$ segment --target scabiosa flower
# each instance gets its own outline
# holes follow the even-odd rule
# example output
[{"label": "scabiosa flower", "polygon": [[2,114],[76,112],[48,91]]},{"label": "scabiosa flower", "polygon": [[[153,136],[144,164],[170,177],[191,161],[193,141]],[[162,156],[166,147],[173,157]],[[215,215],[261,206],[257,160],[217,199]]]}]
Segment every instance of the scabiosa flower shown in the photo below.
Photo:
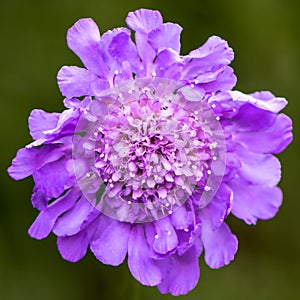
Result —
[{"label": "scabiosa flower", "polygon": [[69,29],[67,36],[68,45],[82,60],[84,67],[65,66],[58,72],[58,85],[65,98],[64,102],[66,110],[61,113],[48,113],[41,110],[33,110],[29,118],[29,128],[34,142],[19,150],[8,171],[11,177],[17,180],[32,175],[35,183],[31,202],[40,212],[29,230],[29,235],[40,240],[53,232],[57,237],[58,249],[64,259],[75,262],[83,258],[89,248],[102,263],[116,266],[122,263],[128,254],[128,266],[133,276],[143,285],[156,286],[162,293],[185,294],[196,286],[200,274],[198,258],[203,252],[207,264],[212,268],[218,268],[232,261],[237,250],[237,239],[224,221],[230,213],[250,224],[255,224],[258,219],[269,219],[275,215],[282,201],[281,191],[277,186],[280,179],[280,163],[274,155],[280,152],[292,141],[291,121],[285,114],[277,114],[288,104],[284,98],[277,98],[269,92],[259,92],[248,95],[232,90],[237,80],[230,66],[234,53],[224,40],[216,36],[210,37],[204,45],[186,55],[180,55],[180,25],[164,22],[159,12],[142,9],[128,14],[126,22],[135,33],[135,44],[131,39],[131,31],[126,28],[118,28],[100,35],[97,25],[90,19],[82,19]]}]

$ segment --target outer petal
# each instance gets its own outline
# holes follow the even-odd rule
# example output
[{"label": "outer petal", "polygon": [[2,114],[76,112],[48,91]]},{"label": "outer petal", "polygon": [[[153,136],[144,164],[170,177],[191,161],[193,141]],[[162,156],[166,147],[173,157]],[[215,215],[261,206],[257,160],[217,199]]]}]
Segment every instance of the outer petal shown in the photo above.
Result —
[{"label": "outer petal", "polygon": [[197,284],[200,275],[200,271],[197,254],[194,246],[186,252],[181,256],[174,254],[160,262],[160,267],[163,273],[163,278],[162,282],[158,285],[158,289],[159,289],[161,293],[170,293],[175,296],[186,294],[194,288]]},{"label": "outer petal", "polygon": [[127,19],[126,17],[126,22],[129,27],[135,31],[142,31],[149,32],[154,29],[162,25],[163,20],[161,15],[159,11],[144,9],[140,9],[129,13]]},{"label": "outer petal", "polygon": [[126,256],[128,248],[128,242],[130,231],[130,225],[126,223],[120,222],[105,216],[106,215],[100,215],[100,222],[97,230],[100,234],[100,236],[90,244],[91,251],[92,251],[98,260],[105,264],[116,266],[121,264],[124,260]]},{"label": "outer petal", "polygon": [[238,177],[236,179],[228,183],[228,184],[233,191],[233,202],[232,213],[237,217],[244,220],[248,224],[255,224],[258,219],[269,219],[275,216],[282,202],[282,194],[281,190],[277,187],[269,187],[258,185],[249,185],[249,183]]},{"label": "outer petal", "polygon": [[153,48],[157,53],[165,49],[170,48],[172,49],[178,53],[180,52],[180,36],[182,29],[182,27],[177,24],[170,23],[166,23],[150,32],[148,36],[148,40],[149,42]]},{"label": "outer petal", "polygon": [[68,236],[76,234],[92,221],[99,215],[99,211],[87,200],[83,197],[81,197],[74,207],[58,219],[52,231],[58,236]]},{"label": "outer petal", "polygon": [[58,84],[62,94],[67,97],[71,98],[72,97],[79,97],[88,95],[93,96],[98,94],[103,90],[109,88],[109,84],[107,81],[100,79],[97,75],[93,73],[88,70],[74,66],[69,67],[65,66],[60,69],[57,76]]},{"label": "outer petal", "polygon": [[64,191],[70,184],[70,180],[69,176],[65,167],[65,159],[58,160],[47,164],[33,173],[33,177],[37,187],[44,193],[48,196],[55,198],[61,195]]},{"label": "outer petal", "polygon": [[217,66],[224,66],[230,64],[234,57],[233,51],[228,45],[226,41],[216,36],[212,36],[206,41],[204,45],[197,49],[190,52],[188,56],[190,58],[192,58],[202,62],[203,63],[202,67],[207,68],[213,69]]},{"label": "outer petal", "polygon": [[34,171],[42,167],[46,164],[54,161],[60,158],[63,154],[62,155],[63,148],[52,145],[46,145],[40,149],[30,148],[31,149],[24,148],[19,150],[15,158],[13,159],[12,164],[8,169],[8,172],[11,177],[16,180],[19,180],[31,175]]},{"label": "outer petal", "polygon": [[233,259],[236,252],[237,252],[238,242],[236,236],[232,234],[229,228],[225,222],[221,226],[214,230],[213,229],[209,221],[207,219],[203,221],[202,240],[205,251],[205,255],[204,257],[207,264],[212,268],[219,268],[230,263]]},{"label": "outer petal", "polygon": [[178,243],[178,239],[175,231],[173,226],[170,222],[170,219],[167,217],[164,218],[159,220],[155,222],[155,226],[157,234],[153,244],[153,248],[157,253],[164,254],[172,250],[176,247]]},{"label": "outer petal", "polygon": [[60,114],[58,113],[48,113],[44,111],[39,109],[36,109],[31,112],[28,122],[29,122],[30,133],[34,140],[35,139],[40,139],[45,137],[45,134],[42,132],[56,127]]},{"label": "outer petal", "polygon": [[279,160],[274,156],[270,154],[263,154],[253,153],[246,149],[242,147],[237,147],[236,151],[242,164],[242,166],[239,170],[239,174],[250,183],[255,184],[259,184],[271,187],[277,185],[280,180],[281,176],[281,166]]},{"label": "outer petal", "polygon": [[[257,98],[255,98],[259,96],[256,95],[260,95],[264,96],[265,94],[266,93],[259,94],[255,94],[256,97],[252,95],[248,95],[241,93],[243,92],[235,91],[230,91],[229,93],[234,101],[238,101],[243,102],[250,103],[259,108],[267,110],[272,112],[277,113],[284,108],[287,104],[287,103],[286,99],[278,97],[273,96],[272,98],[267,97]],[[268,95],[270,95],[269,92]]]},{"label": "outer petal", "polygon": [[96,220],[83,230],[76,234],[76,235],[65,237],[58,237],[57,242],[57,246],[61,255],[64,259],[69,261],[72,262],[76,262],[80,260],[80,259],[84,257],[87,251],[89,243],[97,227],[97,220]]},{"label": "outer petal", "polygon": [[134,225],[132,228],[129,239],[128,248],[128,265],[131,272],[134,277],[140,282],[144,285],[151,286],[157,285],[161,282],[162,276],[159,268],[153,259],[149,257],[149,247],[146,240],[144,229],[142,225]]},{"label": "outer petal", "polygon": [[63,196],[52,203],[44,210],[40,212],[40,213],[30,228],[28,232],[31,237],[38,239],[42,239],[48,236],[52,229],[58,217],[65,212],[71,208],[75,203],[79,196],[77,192],[70,190]]},{"label": "outer petal", "polygon": [[98,75],[105,77],[105,73],[107,72],[108,68],[103,62],[103,60],[101,56],[101,52],[99,46],[100,39],[100,35],[98,27],[96,23],[90,18],[81,19],[74,24],[68,31],[67,36],[67,40],[69,48],[76,54],[77,54],[84,64],[86,68]]},{"label": "outer petal", "polygon": [[242,144],[252,152],[265,153],[272,153],[277,154],[284,150],[287,146],[292,140],[292,122],[290,118],[283,114],[279,114],[276,118],[275,124],[266,129],[261,131],[243,132],[234,132],[233,134],[235,140]]}]

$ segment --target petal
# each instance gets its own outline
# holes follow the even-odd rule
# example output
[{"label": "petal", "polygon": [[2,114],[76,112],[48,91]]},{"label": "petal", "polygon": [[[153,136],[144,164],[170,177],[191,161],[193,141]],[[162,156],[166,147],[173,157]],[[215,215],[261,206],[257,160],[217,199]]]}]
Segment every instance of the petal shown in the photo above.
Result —
[{"label": "petal", "polygon": [[66,194],[49,205],[45,210],[41,211],[37,218],[31,226],[28,232],[31,237],[38,239],[42,239],[48,236],[52,229],[58,217],[65,212],[71,208],[75,203],[79,196],[77,192],[70,190]]},{"label": "petal", "polygon": [[237,114],[231,119],[232,123],[234,124],[235,130],[240,131],[259,131],[267,129],[275,123],[277,115],[276,114],[266,110],[263,110],[249,103],[247,103],[242,105],[239,109]]},{"label": "petal", "polygon": [[261,131],[245,132],[234,132],[234,139],[240,143],[241,143],[251,151],[261,153],[272,153],[277,154],[284,150],[287,146],[293,139],[292,132],[292,122],[290,118],[283,114],[279,114],[276,118],[275,123],[270,127],[266,129]]},{"label": "petal", "polygon": [[219,37],[213,36],[206,41],[204,45],[195,50],[191,51],[187,57],[195,59],[202,62],[202,68],[209,69],[214,69],[218,66],[222,66],[229,65],[233,59],[234,55],[233,50],[229,47],[227,42]]},{"label": "petal", "polygon": [[[276,113],[277,113],[284,108],[287,104],[287,103],[286,99],[278,97],[273,96],[272,98],[267,97],[257,98],[255,97],[259,97],[256,95],[265,95],[265,93],[260,94],[248,95],[242,93],[238,91],[231,91],[229,92],[233,100],[234,101],[238,101],[243,102],[250,103],[259,108],[270,111]],[[268,95],[270,95],[269,92]]]},{"label": "petal", "polygon": [[205,89],[207,93],[225,91],[229,91],[236,85],[237,79],[232,68],[227,66],[226,66],[220,72],[215,80],[211,82],[201,84],[201,87]]},{"label": "petal", "polygon": [[219,268],[230,263],[233,259],[238,247],[238,242],[236,236],[232,234],[227,224],[223,223],[221,226],[214,230],[211,223],[207,218],[203,218],[202,236],[201,236],[203,244],[205,250],[205,254],[204,258],[208,266],[212,268]]},{"label": "petal", "polygon": [[133,225],[129,238],[128,249],[128,264],[130,271],[135,279],[139,281],[142,285],[153,286],[158,285],[161,281],[161,274],[160,270],[153,259],[149,257],[149,247],[147,243],[144,231],[144,227],[141,225]]},{"label": "petal", "polygon": [[37,187],[44,193],[48,196],[56,198],[63,193],[66,188],[69,184],[70,179],[67,171],[65,167],[65,158],[48,163],[41,168],[33,172],[33,177]]},{"label": "petal", "polygon": [[67,212],[56,221],[53,231],[57,236],[68,236],[76,234],[86,226],[92,221],[99,215],[99,212],[86,198],[82,197],[80,199],[72,209]]},{"label": "petal", "polygon": [[226,218],[229,214],[232,206],[232,202],[233,194],[231,190],[226,184],[222,184],[219,188],[216,195],[206,207],[204,207],[202,211],[205,211],[205,213],[210,219],[212,230],[214,230],[221,226]]},{"label": "petal", "polygon": [[188,212],[184,206],[181,206],[172,213],[170,217],[172,222],[172,223],[176,229],[181,230],[183,230],[187,228],[191,225],[193,224],[193,212],[189,211]]},{"label": "petal", "polygon": [[29,122],[30,133],[33,138],[34,139],[38,139],[46,137],[44,136],[46,135],[42,132],[56,127],[60,114],[58,113],[48,113],[44,111],[39,109],[36,109],[31,112],[28,122]]},{"label": "petal", "polygon": [[96,75],[88,70],[74,66],[64,66],[59,70],[57,77],[58,83],[61,93],[65,96],[70,98],[73,97],[79,97],[88,95],[89,96],[94,96],[98,94],[103,90],[109,88],[109,83],[106,81],[101,79]]},{"label": "petal", "polygon": [[159,11],[144,9],[140,9],[129,13],[126,19],[126,22],[128,26],[129,27],[135,31],[142,31],[149,32],[154,29],[162,25],[163,20],[161,15]]},{"label": "petal", "polygon": [[94,254],[98,260],[105,264],[116,266],[121,264],[124,260],[126,256],[128,248],[128,242],[130,231],[130,225],[126,223],[120,222],[105,216],[101,214],[99,225],[97,231],[100,232],[100,237],[93,241],[90,246],[91,250]]},{"label": "petal", "polygon": [[42,192],[35,186],[33,190],[33,193],[31,199],[32,204],[34,208],[36,208],[41,211],[41,210],[45,210],[47,208],[48,202],[48,201],[52,198],[47,196]]},{"label": "petal", "polygon": [[282,194],[281,190],[277,187],[272,187],[274,188],[258,185],[248,185],[250,184],[241,178],[237,177],[235,179],[227,183],[233,191],[233,200],[232,213],[237,217],[244,220],[248,224],[256,224],[257,219],[269,219],[275,216],[282,202]]},{"label": "petal", "polygon": [[166,23],[164,24],[163,24],[159,27],[151,31],[148,36],[148,40],[151,45],[153,48],[157,53],[167,48],[168,48],[172,49],[178,53],[180,52],[180,36],[182,29],[182,27],[177,24],[170,23]]},{"label": "petal", "polygon": [[121,63],[124,61],[127,61],[132,62],[133,65],[136,64],[139,59],[136,48],[135,44],[131,41],[130,36],[130,32],[122,32],[113,37],[108,50],[110,54],[113,58],[117,60]]},{"label": "petal", "polygon": [[106,65],[103,62],[99,45],[100,39],[100,35],[98,27],[96,23],[90,18],[81,19],[74,24],[68,31],[67,36],[67,42],[69,47],[81,60],[87,69],[105,78],[105,74],[108,69]]},{"label": "petal", "polygon": [[242,166],[239,170],[239,174],[250,183],[255,184],[259,184],[271,187],[277,185],[280,180],[281,176],[281,166],[279,160],[274,156],[270,154],[260,154],[251,152],[246,149],[242,147],[236,147],[236,153],[238,154],[240,162],[241,162]]},{"label": "petal", "polygon": [[170,293],[174,296],[177,296],[186,294],[193,289],[194,289],[198,282],[200,275],[200,271],[197,254],[194,246],[186,252],[181,256],[174,254],[166,259],[165,259],[160,262],[160,266],[163,273],[163,280],[158,286],[159,291],[164,294]]},{"label": "petal", "polygon": [[178,243],[178,239],[175,231],[173,226],[170,222],[170,219],[167,217],[164,218],[159,220],[154,223],[156,231],[156,234],[155,239],[153,244],[153,248],[157,253],[164,254],[172,250],[176,247]]},{"label": "petal", "polygon": [[76,235],[64,237],[58,237],[57,240],[57,246],[60,253],[63,258],[71,262],[76,262],[83,258],[87,252],[88,246],[93,235],[97,227],[97,221],[99,220],[96,220],[83,230],[76,234]]},{"label": "petal", "polygon": [[47,145],[39,149],[31,148],[27,149],[27,148],[20,149],[17,153],[16,157],[13,159],[12,164],[8,169],[8,173],[13,179],[18,180],[25,178],[29,176],[36,170],[42,167],[46,164],[54,161],[58,159],[62,156],[63,148],[57,146],[51,145]]}]

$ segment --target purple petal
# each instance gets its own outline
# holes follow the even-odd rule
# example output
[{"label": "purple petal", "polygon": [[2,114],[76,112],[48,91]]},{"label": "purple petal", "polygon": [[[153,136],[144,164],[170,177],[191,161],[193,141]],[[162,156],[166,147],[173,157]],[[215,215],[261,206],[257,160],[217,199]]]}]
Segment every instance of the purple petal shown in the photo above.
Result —
[{"label": "purple petal", "polygon": [[178,239],[175,231],[173,226],[170,222],[170,218],[166,217],[165,218],[158,220],[154,223],[156,231],[156,234],[155,239],[153,244],[153,248],[157,253],[164,254],[172,250],[176,247],[178,243]]},{"label": "purple petal", "polygon": [[219,188],[217,193],[210,203],[205,207],[201,210],[206,212],[205,213],[210,219],[212,230],[214,230],[221,226],[224,221],[230,212],[232,204],[232,200],[233,194],[231,190],[226,184],[222,184]]},{"label": "purple petal", "polygon": [[162,278],[160,270],[153,259],[149,257],[149,247],[146,240],[144,231],[144,227],[141,225],[134,225],[132,228],[129,239],[128,248],[128,265],[131,272],[134,278],[144,285],[149,286],[154,286],[160,283]]},{"label": "purple petal", "polygon": [[44,193],[48,196],[56,198],[63,193],[65,189],[69,186],[70,180],[68,173],[65,167],[65,158],[48,163],[41,168],[33,172],[33,177],[37,187]]},{"label": "purple petal", "polygon": [[34,140],[35,139],[40,139],[45,137],[44,131],[47,130],[51,129],[56,127],[60,114],[58,113],[48,113],[44,111],[39,109],[36,109],[31,112],[28,122],[29,122],[30,133]]},{"label": "purple petal", "polygon": [[42,192],[35,186],[33,190],[33,193],[31,199],[32,204],[34,208],[36,208],[41,211],[41,210],[45,210],[47,208],[48,202],[48,201],[52,198],[47,196]]},{"label": "purple petal", "polygon": [[176,229],[181,230],[183,230],[187,228],[191,225],[193,224],[193,212],[189,211],[188,212],[184,206],[181,206],[172,213],[171,218],[172,223]]},{"label": "purple petal", "polygon": [[206,218],[203,219],[202,236],[202,240],[205,251],[205,255],[204,257],[207,264],[212,268],[219,268],[230,263],[233,259],[238,247],[238,242],[236,236],[232,234],[227,224],[223,223],[221,226],[214,230],[210,221]]},{"label": "purple petal", "polygon": [[13,159],[12,164],[8,169],[8,173],[13,179],[18,180],[25,178],[29,176],[36,170],[42,167],[46,164],[54,161],[60,158],[63,154],[63,148],[51,145],[47,145],[39,149],[31,148],[27,149],[27,148],[20,149],[17,153],[16,157]]},{"label": "purple petal", "polygon": [[200,274],[200,270],[199,266],[198,259],[196,252],[195,247],[193,247],[190,249],[181,256],[174,254],[160,262],[160,266],[163,273],[163,277],[162,281],[158,286],[159,291],[164,294],[170,293],[174,296],[177,296],[186,294],[193,289],[194,289],[198,282]]},{"label": "purple petal", "polygon": [[190,52],[188,56],[189,57],[194,59],[201,60],[203,64],[202,67],[209,68],[214,68],[217,66],[222,66],[229,65],[233,59],[234,55],[233,50],[229,47],[227,42],[219,37],[213,36],[206,41],[204,45],[197,49]]},{"label": "purple petal", "polygon": [[130,32],[126,32],[124,31],[114,36],[109,46],[108,50],[111,56],[115,59],[121,64],[125,61],[128,61],[133,68],[133,70],[135,73],[138,68],[139,60],[139,58],[135,44],[132,41],[130,37]]},{"label": "purple petal", "polygon": [[214,81],[206,83],[201,84],[201,87],[205,89],[207,93],[214,92],[224,91],[228,91],[230,90],[236,85],[237,79],[232,68],[227,66],[222,69],[222,70]]},{"label": "purple petal", "polygon": [[157,53],[167,48],[168,48],[172,49],[178,53],[180,52],[180,36],[182,29],[182,27],[177,24],[170,23],[166,23],[164,24],[163,24],[159,27],[151,31],[148,36],[148,40],[151,45],[153,48]]},{"label": "purple petal", "polygon": [[[278,97],[273,96],[272,98],[267,97],[257,98],[255,98],[259,95],[263,96],[267,95],[263,92],[262,94],[247,95],[242,93],[243,92],[236,91],[232,91],[230,92],[229,92],[233,100],[243,102],[250,103],[259,108],[270,111],[276,113],[277,113],[284,108],[287,104],[287,103],[286,99]],[[268,96],[272,95],[271,93],[267,93]]]},{"label": "purple petal", "polygon": [[98,27],[96,23],[90,18],[81,19],[74,24],[68,31],[67,36],[67,42],[69,47],[81,60],[87,69],[105,78],[105,74],[108,70],[108,68],[103,62],[99,45],[100,39],[100,35]]},{"label": "purple petal", "polygon": [[267,129],[275,123],[277,115],[269,111],[263,110],[250,104],[251,103],[247,103],[242,105],[239,109],[237,114],[231,119],[233,124],[234,124],[235,130],[240,131],[261,131]]},{"label": "purple petal", "polygon": [[37,218],[31,226],[28,232],[31,237],[38,239],[42,239],[48,236],[52,229],[58,217],[65,212],[71,208],[72,208],[79,196],[77,192],[70,190],[66,194],[49,205],[45,210],[41,211]]},{"label": "purple petal", "polygon": [[100,218],[100,222],[97,230],[100,234],[100,236],[90,244],[91,251],[92,251],[98,260],[105,264],[116,266],[121,264],[124,260],[126,256],[128,248],[128,243],[130,231],[130,224],[120,222],[105,216],[101,214]]},{"label": "purple petal", "polygon": [[99,215],[99,211],[87,200],[82,196],[80,199],[72,209],[67,212],[57,220],[55,225],[52,231],[58,236],[68,236],[76,234],[86,226],[92,221]]},{"label": "purple petal", "polygon": [[128,26],[129,27],[135,31],[142,31],[149,32],[154,29],[162,25],[163,20],[161,15],[159,11],[150,10],[146,9],[140,9],[129,13],[126,19],[126,22]]},{"label": "purple petal", "polygon": [[88,95],[93,96],[99,94],[103,90],[109,88],[109,84],[107,81],[100,79],[97,75],[93,73],[88,70],[74,66],[65,66],[60,69],[57,76],[58,84],[62,94],[67,97],[71,98],[72,97],[79,97]]},{"label": "purple petal", "polygon": [[242,166],[239,170],[239,174],[250,183],[255,184],[260,184],[265,185],[271,187],[277,185],[280,180],[281,176],[281,166],[279,160],[274,156],[270,154],[262,154],[254,153],[242,147],[236,147],[236,152],[242,165]]},{"label": "purple petal", "polygon": [[248,224],[256,224],[257,219],[269,219],[275,216],[282,202],[282,194],[281,190],[277,187],[269,187],[258,185],[251,185],[247,182],[241,178],[236,177],[235,179],[228,183],[228,184],[233,191],[233,202],[232,213],[237,217],[244,220]]},{"label": "purple petal", "polygon": [[290,118],[283,114],[279,114],[276,118],[274,125],[262,131],[244,132],[235,132],[234,135],[235,140],[241,143],[252,152],[265,153],[272,153],[277,154],[284,150],[287,146],[292,140],[292,122]]},{"label": "purple petal", "polygon": [[57,243],[58,249],[61,255],[64,259],[69,261],[72,262],[76,262],[83,258],[87,252],[88,246],[95,231],[97,227],[97,220],[96,220],[83,230],[76,234],[76,235],[64,237],[58,237],[57,239]]}]

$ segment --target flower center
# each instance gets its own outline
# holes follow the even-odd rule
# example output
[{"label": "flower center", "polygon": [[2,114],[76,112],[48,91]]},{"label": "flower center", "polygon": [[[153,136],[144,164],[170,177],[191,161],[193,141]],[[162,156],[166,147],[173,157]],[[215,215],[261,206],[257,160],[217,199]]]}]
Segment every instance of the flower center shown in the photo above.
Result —
[{"label": "flower center", "polygon": [[[197,102],[188,102],[172,82],[163,80],[160,84],[142,80],[136,80],[133,85],[127,83],[115,90],[111,90],[92,102],[83,115],[80,128],[85,134],[76,145],[82,144],[84,153],[76,148],[73,152],[78,162],[80,152],[80,160],[84,159],[89,167],[88,178],[77,176],[80,187],[104,213],[123,221],[136,222],[143,222],[160,218],[171,213],[185,202],[196,190],[198,194],[211,193],[212,187],[209,183],[214,164],[220,153],[219,143],[222,142],[213,129],[212,123],[218,123],[215,116],[201,100]],[[87,184],[86,179],[93,181],[93,185]],[[91,186],[96,186],[96,193]]]}]

